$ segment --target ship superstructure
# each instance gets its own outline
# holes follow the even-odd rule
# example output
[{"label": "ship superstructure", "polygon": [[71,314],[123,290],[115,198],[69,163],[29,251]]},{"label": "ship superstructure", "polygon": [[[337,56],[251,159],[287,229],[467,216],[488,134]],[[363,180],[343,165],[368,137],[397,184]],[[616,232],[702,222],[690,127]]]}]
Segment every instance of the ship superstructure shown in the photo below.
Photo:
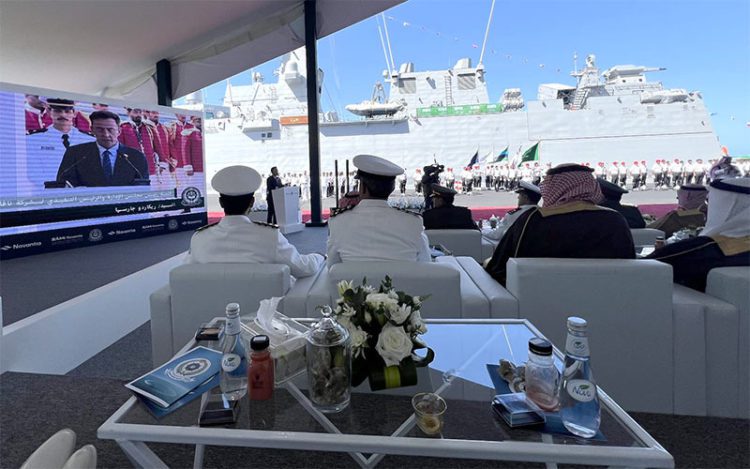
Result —
[{"label": "ship superstructure", "polygon": [[[346,106],[349,116],[340,116],[333,111],[320,114],[321,171],[332,171],[334,159],[344,160],[360,153],[378,154],[391,159],[409,170],[429,164],[435,159],[448,167],[462,168],[477,151],[482,164],[493,163],[500,152],[507,148],[510,157],[500,163],[517,162],[516,157],[538,142],[541,162],[556,164],[564,162],[600,162],[646,160],[649,164],[660,158],[712,159],[719,155],[720,148],[700,93],[677,89],[665,89],[660,82],[648,81],[646,74],[664,69],[620,64],[600,72],[593,55],[588,55],[585,67],[571,73],[577,84],[546,83],[539,86],[536,100],[526,101],[519,88],[507,88],[497,102],[491,102],[487,87],[487,73],[482,65],[473,66],[469,58],[460,59],[450,70],[418,71],[414,63],[404,63],[396,70],[384,73],[385,84],[375,83],[370,100]],[[286,54],[272,81],[254,72],[251,85],[227,86],[224,101],[229,117],[208,119],[206,123],[206,157],[209,177],[223,167],[232,164],[248,164],[266,172],[274,165],[283,171],[303,173],[308,167],[306,70],[304,48]],[[322,92],[323,72],[319,71],[318,83]]]}]

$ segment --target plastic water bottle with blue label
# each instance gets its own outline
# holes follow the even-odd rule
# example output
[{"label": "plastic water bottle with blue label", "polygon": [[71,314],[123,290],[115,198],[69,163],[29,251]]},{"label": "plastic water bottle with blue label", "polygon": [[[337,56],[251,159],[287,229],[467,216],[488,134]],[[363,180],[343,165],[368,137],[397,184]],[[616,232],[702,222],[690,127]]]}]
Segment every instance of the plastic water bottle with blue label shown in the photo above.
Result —
[{"label": "plastic water bottle with blue label", "polygon": [[598,397],[596,384],[594,380],[589,359],[590,355],[587,334],[587,323],[584,319],[577,317],[569,317],[567,321],[568,334],[566,342],[564,367],[558,392],[560,404],[560,415],[565,428],[575,435],[586,438],[591,438],[596,435],[600,424],[600,405]]},{"label": "plastic water bottle with blue label", "polygon": [[226,323],[224,340],[222,350],[223,355],[222,357],[220,377],[220,388],[226,399],[232,401],[240,400],[247,392],[247,359],[244,345],[241,338],[241,327],[239,315],[240,311],[240,306],[236,303],[231,303],[226,306]]}]

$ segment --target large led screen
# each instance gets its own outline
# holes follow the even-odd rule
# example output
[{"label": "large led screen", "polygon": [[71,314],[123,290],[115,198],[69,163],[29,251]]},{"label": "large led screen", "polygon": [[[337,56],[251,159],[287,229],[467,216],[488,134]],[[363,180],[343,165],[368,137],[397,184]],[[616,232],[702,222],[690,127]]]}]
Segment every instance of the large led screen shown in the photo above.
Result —
[{"label": "large led screen", "polygon": [[44,90],[27,89],[13,85],[0,85],[0,257],[8,258],[65,248],[197,228],[206,221],[202,118],[200,114],[166,107],[140,105]]}]

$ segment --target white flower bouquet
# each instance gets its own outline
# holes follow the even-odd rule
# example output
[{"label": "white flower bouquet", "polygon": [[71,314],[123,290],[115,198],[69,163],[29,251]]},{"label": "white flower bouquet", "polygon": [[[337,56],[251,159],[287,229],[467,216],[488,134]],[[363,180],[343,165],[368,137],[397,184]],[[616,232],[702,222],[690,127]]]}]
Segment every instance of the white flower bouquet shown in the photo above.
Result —
[{"label": "white flower bouquet", "polygon": [[[338,284],[338,292],[340,297],[336,302],[334,313],[338,322],[348,329],[351,339],[353,359],[352,368],[352,385],[357,386],[368,378],[372,390],[414,385],[417,381],[416,367],[428,365],[434,358],[434,353],[418,336],[428,331],[420,313],[421,304],[427,297],[412,296],[393,288],[391,278],[386,276],[378,290],[367,284],[364,278],[361,286],[354,286],[352,281],[343,281]],[[422,358],[413,352],[419,349],[426,349],[427,353]]]}]

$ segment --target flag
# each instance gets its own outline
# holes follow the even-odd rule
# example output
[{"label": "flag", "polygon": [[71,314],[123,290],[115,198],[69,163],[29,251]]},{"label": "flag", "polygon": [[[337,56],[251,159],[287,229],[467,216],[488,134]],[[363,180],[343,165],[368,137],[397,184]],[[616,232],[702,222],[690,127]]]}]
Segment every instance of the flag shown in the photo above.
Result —
[{"label": "flag", "polygon": [[525,151],[521,157],[521,162],[520,160],[519,167],[523,163],[531,161],[539,161],[539,146],[540,142],[538,142]]},{"label": "flag", "polygon": [[473,156],[468,164],[468,167],[472,167],[476,164],[477,164],[479,157],[478,148],[477,150]]},{"label": "flag", "polygon": [[496,158],[494,162],[495,163],[497,163],[507,158],[508,156],[508,151],[509,147],[506,147]]}]

